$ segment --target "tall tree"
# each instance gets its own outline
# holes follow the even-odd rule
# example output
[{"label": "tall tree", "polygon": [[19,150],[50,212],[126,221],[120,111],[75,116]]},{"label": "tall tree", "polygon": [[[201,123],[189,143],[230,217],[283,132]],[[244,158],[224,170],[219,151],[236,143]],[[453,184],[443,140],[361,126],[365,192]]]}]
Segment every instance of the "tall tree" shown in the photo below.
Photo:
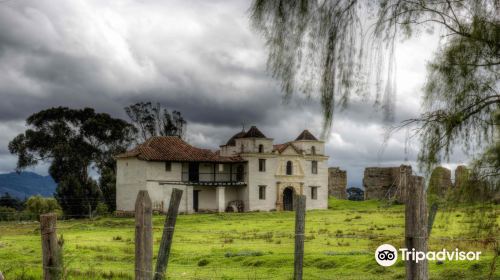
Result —
[{"label": "tall tree", "polygon": [[[436,163],[448,158],[454,144],[460,144],[467,151],[477,151],[497,143],[492,136],[499,123],[493,116],[500,108],[499,82],[500,48],[500,2],[493,0],[460,0],[452,1],[430,0],[415,1],[409,0],[378,0],[368,1],[346,0],[254,0],[251,9],[251,18],[254,25],[264,36],[269,51],[268,66],[273,76],[280,80],[286,98],[299,91],[310,96],[319,91],[324,117],[323,130],[327,134],[332,122],[335,105],[348,105],[349,98],[356,93],[363,95],[371,89],[370,82],[376,82],[375,99],[385,110],[387,118],[391,116],[394,99],[394,63],[393,56],[396,38],[409,38],[422,30],[439,29],[443,34],[440,48],[430,63],[424,94],[422,116],[406,122],[402,126],[416,125],[416,132],[421,136],[422,144],[419,156],[420,165],[429,172]],[[497,168],[495,175],[500,176]],[[372,23],[368,28],[362,28]],[[498,152],[495,157],[500,158]]]},{"label": "tall tree", "polygon": [[99,173],[110,172],[114,167],[113,155],[125,151],[130,144],[135,133],[135,128],[123,120],[115,119],[104,113],[96,113],[92,108],[72,109],[64,107],[59,107],[43,110],[28,117],[26,122],[29,127],[25,132],[15,137],[9,144],[9,151],[18,157],[17,167],[18,171],[30,166],[36,165],[40,161],[50,161],[49,173],[58,185],[56,191],[55,196],[66,215],[86,215],[90,209],[94,209],[101,197],[102,193],[97,184],[89,175],[90,168],[96,168]]},{"label": "tall tree", "polygon": [[138,131],[138,142],[143,142],[153,136],[177,136],[182,138],[184,135],[187,123],[182,116],[180,112],[174,111],[171,113],[159,103],[154,104],[150,102],[139,102],[124,108],[128,116]]}]

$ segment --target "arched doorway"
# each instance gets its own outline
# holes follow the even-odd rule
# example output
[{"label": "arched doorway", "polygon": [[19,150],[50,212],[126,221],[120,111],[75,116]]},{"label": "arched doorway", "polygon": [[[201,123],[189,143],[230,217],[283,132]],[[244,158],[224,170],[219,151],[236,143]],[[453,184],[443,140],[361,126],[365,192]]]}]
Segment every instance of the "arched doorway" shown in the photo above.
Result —
[{"label": "arched doorway", "polygon": [[288,187],[284,189],[283,194],[283,210],[288,211],[293,211],[293,197],[294,191],[292,187]]}]

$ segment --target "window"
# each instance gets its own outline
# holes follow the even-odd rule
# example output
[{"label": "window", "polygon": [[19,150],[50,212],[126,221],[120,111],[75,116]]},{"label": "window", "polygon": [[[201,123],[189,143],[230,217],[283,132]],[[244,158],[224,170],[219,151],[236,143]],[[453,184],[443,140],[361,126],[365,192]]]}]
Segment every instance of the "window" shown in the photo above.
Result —
[{"label": "window", "polygon": [[311,149],[311,153],[312,155],[316,155],[316,150],[315,146],[312,146]]},{"label": "window", "polygon": [[266,170],[266,160],[264,159],[259,159],[259,171],[261,172],[265,172]]},{"label": "window", "polygon": [[218,170],[219,172],[223,172],[224,170],[224,165],[222,164],[218,164]]},{"label": "window", "polygon": [[263,153],[264,151],[264,147],[261,143],[259,146],[259,153]]},{"label": "window", "polygon": [[312,161],[311,164],[311,170],[312,174],[317,174],[318,172],[318,162],[316,161]]},{"label": "window", "polygon": [[244,152],[244,146],[245,145],[241,144],[241,152]]},{"label": "window", "polygon": [[286,175],[292,175],[293,173],[293,166],[292,161],[287,161],[286,166]]},{"label": "window", "polygon": [[266,198],[266,186],[259,186],[259,200],[265,200]]},{"label": "window", "polygon": [[165,171],[170,172],[171,170],[171,162],[165,162]]},{"label": "window", "polygon": [[243,181],[244,179],[244,166],[242,165],[238,165],[236,171],[236,181]]},{"label": "window", "polygon": [[314,186],[312,186],[311,189],[311,199],[313,200],[317,200],[317,191],[318,187]]}]

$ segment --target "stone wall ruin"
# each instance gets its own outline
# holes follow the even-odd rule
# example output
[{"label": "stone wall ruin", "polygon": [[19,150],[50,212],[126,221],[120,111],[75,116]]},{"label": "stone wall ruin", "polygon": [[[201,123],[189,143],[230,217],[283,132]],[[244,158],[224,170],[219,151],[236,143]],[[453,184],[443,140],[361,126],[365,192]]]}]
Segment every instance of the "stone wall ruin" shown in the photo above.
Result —
[{"label": "stone wall ruin", "polygon": [[346,171],[342,170],[338,167],[331,167],[329,168],[328,169],[328,192],[329,196],[332,196],[341,199],[346,199],[347,195],[346,196],[347,178]]},{"label": "stone wall ruin", "polygon": [[366,167],[364,173],[363,184],[365,191],[365,200],[371,199],[380,200],[388,200],[393,199],[399,202],[404,202],[404,193],[402,186],[406,184],[407,176],[412,174],[411,166],[402,165],[399,167]]}]

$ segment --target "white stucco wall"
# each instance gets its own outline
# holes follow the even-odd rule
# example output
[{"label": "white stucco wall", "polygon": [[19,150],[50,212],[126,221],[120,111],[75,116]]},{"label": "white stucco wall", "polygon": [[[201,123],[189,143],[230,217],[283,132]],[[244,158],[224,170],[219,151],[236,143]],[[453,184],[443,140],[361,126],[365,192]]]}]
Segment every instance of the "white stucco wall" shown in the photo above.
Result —
[{"label": "white stucco wall", "polygon": [[117,210],[130,211],[134,210],[136,198],[138,191],[146,188],[146,176],[147,162],[139,160],[135,158],[128,158],[124,159],[117,159],[116,189],[116,196]]},{"label": "white stucco wall", "polygon": [[[263,155],[259,154],[257,155],[248,156],[244,159],[248,160],[248,167],[249,177],[247,195],[245,198],[245,207],[247,211],[253,211],[258,210],[267,211],[276,209],[276,196],[277,192],[276,187],[276,180],[275,173],[277,166],[277,157],[274,155]],[[259,186],[266,186],[266,196],[265,200],[259,200]],[[266,168],[265,172],[259,172],[259,159],[266,159]]]},{"label": "white stucco wall", "polygon": [[[303,191],[306,196],[306,205],[307,209],[327,209],[328,205],[328,165],[327,160],[321,160],[317,159],[318,163],[318,174],[311,174],[311,160],[304,160],[304,171],[305,175],[304,182],[304,189]],[[311,196],[311,186],[319,187],[317,189],[317,199],[312,201]]]},{"label": "white stucco wall", "polygon": [[[173,188],[179,188],[184,190],[180,206],[180,212],[193,213],[193,190],[199,190],[199,211],[215,211],[222,207],[218,203],[217,198],[224,198],[224,209],[231,200],[243,200],[246,211],[260,210],[265,211],[276,209],[276,202],[278,197],[277,183],[282,181],[282,185],[289,183],[302,184],[303,193],[307,198],[306,203],[307,209],[326,209],[328,205],[328,174],[327,157],[323,156],[324,152],[324,143],[320,141],[295,141],[294,145],[305,150],[305,155],[299,154],[292,148],[288,148],[280,154],[272,151],[272,139],[249,138],[251,139],[237,139],[237,147],[243,143],[246,152],[240,155],[248,162],[245,166],[245,181],[248,185],[244,187],[227,186],[223,193],[216,193],[216,186],[187,186],[182,184],[182,171],[188,172],[188,163],[171,162],[171,171],[165,171],[165,162],[156,162],[142,161],[135,158],[117,159],[117,210],[133,211],[138,190],[147,190],[155,206],[163,205],[165,211],[168,207],[171,192]],[[201,163],[199,169],[201,173],[200,180],[213,180],[213,165]],[[224,164],[222,170],[216,164],[216,181],[229,180],[229,164]],[[289,160],[293,162],[293,176],[286,175],[286,164]],[[316,160],[318,164],[318,174],[311,174],[311,160]],[[264,200],[259,199],[259,186],[266,186],[266,195]],[[259,159],[266,159],[266,168],[264,172],[259,172]],[[317,187],[317,200],[311,199],[311,186]],[[264,145],[264,153],[259,153],[258,148],[260,144]],[[311,155],[310,150],[313,145],[316,149],[316,155]],[[235,164],[232,172],[237,172]]]},{"label": "white stucco wall", "polygon": [[140,190],[147,190],[154,207],[158,207],[163,202],[164,211],[168,208],[170,196],[173,188],[178,188],[184,191],[181,200],[179,211],[193,213],[192,204],[192,187],[183,185],[173,184],[160,184],[161,181],[179,181],[181,177],[181,163],[171,163],[171,171],[165,171],[165,162],[156,162],[144,161],[133,158],[117,159],[117,179],[116,183],[117,201],[117,210],[126,211],[133,211],[135,207],[135,202],[137,194]]},{"label": "white stucco wall", "polygon": [[325,148],[324,141],[303,140],[298,140],[300,141],[293,141],[292,143],[297,147],[305,152],[305,154],[311,154],[311,147],[314,146],[316,150],[316,154],[320,155],[324,155],[325,153]]}]

